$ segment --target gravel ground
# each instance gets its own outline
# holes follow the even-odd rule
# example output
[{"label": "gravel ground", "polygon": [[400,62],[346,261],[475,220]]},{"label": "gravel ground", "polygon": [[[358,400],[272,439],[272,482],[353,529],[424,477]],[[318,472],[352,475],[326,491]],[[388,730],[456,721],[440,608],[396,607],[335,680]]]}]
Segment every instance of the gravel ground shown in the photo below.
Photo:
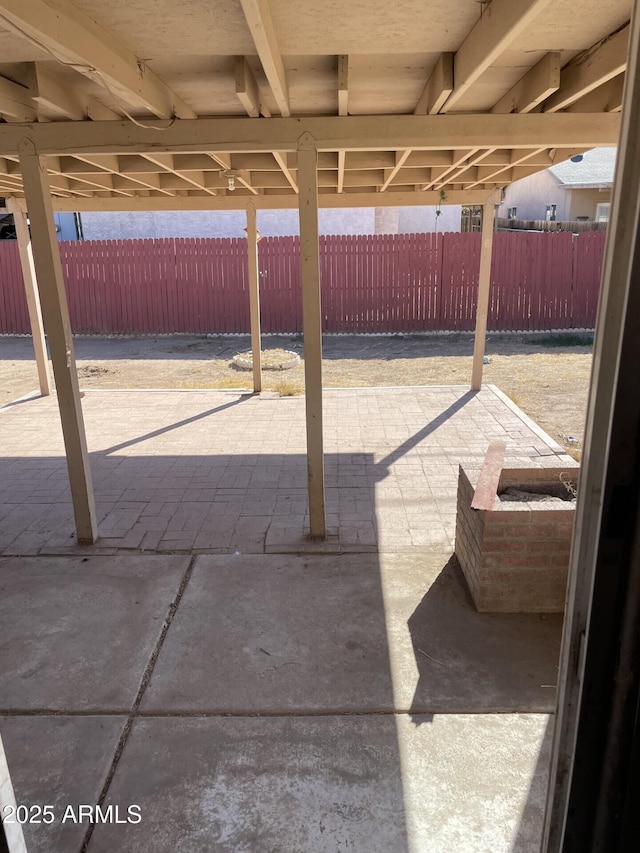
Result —
[{"label": "gravel ground", "polygon": [[[592,356],[590,335],[562,333],[531,335],[488,335],[486,351],[490,361],[484,368],[484,381],[496,385],[578,459],[582,442]],[[129,338],[78,338],[75,343],[81,387],[90,388],[251,388],[251,372],[238,369],[232,362],[233,355],[250,350],[249,336],[192,337],[170,336]],[[324,387],[390,386],[466,384],[470,381],[473,335],[324,336]],[[0,337],[0,406],[37,388],[37,377],[29,338]],[[304,363],[285,371],[263,371],[264,390],[278,390],[282,394],[301,394],[304,388]],[[302,336],[263,336],[263,349],[285,349],[303,356]]]}]

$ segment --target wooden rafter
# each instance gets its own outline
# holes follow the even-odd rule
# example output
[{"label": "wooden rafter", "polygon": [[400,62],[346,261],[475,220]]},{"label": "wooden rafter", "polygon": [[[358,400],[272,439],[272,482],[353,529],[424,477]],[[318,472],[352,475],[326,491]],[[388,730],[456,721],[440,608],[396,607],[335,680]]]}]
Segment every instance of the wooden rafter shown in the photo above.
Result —
[{"label": "wooden rafter", "polygon": [[[205,187],[204,172],[189,171],[187,172],[175,169],[174,162],[172,154],[164,154],[150,153],[142,155],[152,163],[183,181],[199,189],[205,190],[209,195],[216,195],[216,190]],[[175,189],[166,183],[163,184],[161,175],[160,186],[169,189]],[[174,188],[179,189],[179,186]]]},{"label": "wooden rafter", "polygon": [[529,27],[532,21],[542,13],[552,0],[493,0],[482,13],[480,18],[456,53],[454,59],[454,88],[440,112],[449,112],[478,79],[509,46],[515,39]]},{"label": "wooden rafter", "polygon": [[561,52],[549,52],[515,84],[494,106],[490,112],[495,113],[528,113],[560,88],[560,72]]},{"label": "wooden rafter", "polygon": [[278,46],[276,34],[267,0],[240,0],[245,17],[248,26],[264,71],[279,109],[282,116],[287,117],[291,114],[287,78],[281,55]]},{"label": "wooden rafter", "polygon": [[[256,118],[261,116],[270,117],[271,113],[262,101],[258,85],[254,75],[244,56],[236,56],[235,61],[235,72],[236,94],[250,116]],[[279,152],[273,152],[273,156],[290,186],[297,194],[298,188],[295,179],[287,167],[286,155]],[[257,190],[253,185],[247,172],[238,171],[235,175],[239,182],[254,194],[258,194]],[[224,166],[225,170],[232,171],[229,166]]]},{"label": "wooden rafter", "polygon": [[36,116],[36,106],[33,100],[33,92],[29,87],[0,76],[0,112],[6,119],[24,122],[30,122],[35,120]]},{"label": "wooden rafter", "polygon": [[349,76],[349,55],[338,55],[338,114],[342,116],[348,115]]},{"label": "wooden rafter", "polygon": [[454,89],[454,53],[442,53],[438,59],[429,79],[426,84],[414,111],[415,115],[437,114],[450,96]]},{"label": "wooden rafter", "polygon": [[288,166],[286,158],[286,154],[280,152],[274,151],[273,156],[292,189],[298,194],[298,188],[297,183]]},{"label": "wooden rafter", "polygon": [[620,74],[567,107],[568,112],[594,113],[611,112],[616,112],[620,111],[622,107],[624,84],[624,74]]},{"label": "wooden rafter", "polygon": [[171,197],[171,191],[160,188],[159,174],[147,173],[135,173],[127,172],[124,158],[120,158],[116,155],[75,155],[76,164],[69,164],[68,168],[63,169],[63,173],[71,173],[78,177],[82,164],[99,169],[105,173],[115,176],[125,176],[130,181],[140,186],[141,189],[153,189]]},{"label": "wooden rafter", "polygon": [[72,65],[79,72],[105,86],[128,104],[138,108],[144,108],[160,118],[196,118],[195,112],[125,46],[67,0],[57,0],[53,3],[46,0],[0,0],[0,19],[61,62]]},{"label": "wooden rafter", "polygon": [[392,183],[394,179],[410,155],[412,150],[408,149],[403,151],[397,151],[395,157],[395,163],[394,167],[385,171],[384,181],[380,189],[380,192],[384,192]]},{"label": "wooden rafter", "polygon": [[[468,186],[469,189],[474,189],[484,183],[490,181],[497,180],[508,184],[508,180],[502,181],[502,177],[514,167],[526,162],[531,159],[536,158],[544,154],[546,157],[547,147],[541,147],[534,149],[527,149],[511,152],[508,163],[499,165],[484,166],[480,166],[477,180]],[[536,163],[538,170],[542,168],[539,163]],[[552,165],[552,160],[549,158],[548,166]]]},{"label": "wooden rafter", "polygon": [[595,48],[587,52],[561,70],[560,89],[543,104],[544,111],[550,113],[565,109],[573,103],[619,75],[626,70],[629,33],[629,24]]},{"label": "wooden rafter", "polygon": [[344,187],[345,172],[346,158],[346,151],[342,149],[338,151],[338,170],[337,191],[339,194],[343,193]]},{"label": "wooden rafter", "polygon": [[0,111],[8,121],[36,121],[39,106],[44,106],[60,115],[73,120],[81,120],[88,118],[95,120],[121,119],[120,115],[109,109],[91,96],[85,96],[69,87],[67,81],[61,81],[55,71],[45,67],[45,63],[24,62],[17,65],[12,71],[13,79],[0,76]]},{"label": "wooden rafter", "polygon": [[470,149],[466,148],[453,151],[451,164],[441,169],[435,168],[431,169],[431,180],[421,187],[423,192],[434,188],[437,186],[443,186],[447,181],[443,180],[454,173],[459,173],[462,168],[466,168],[471,165],[471,158],[475,155],[481,157],[486,155],[487,151],[483,150],[479,153],[479,148]]},{"label": "wooden rafter", "polygon": [[87,107],[77,90],[58,80],[55,74],[43,67],[44,63],[31,63],[33,97],[35,102],[52,110],[67,118],[74,120],[83,120],[87,113]]},{"label": "wooden rafter", "polygon": [[248,115],[252,117],[260,117],[258,116],[270,117],[271,113],[261,99],[259,87],[252,71],[247,62],[245,57],[241,56],[235,56],[235,78],[236,94],[244,107]]}]

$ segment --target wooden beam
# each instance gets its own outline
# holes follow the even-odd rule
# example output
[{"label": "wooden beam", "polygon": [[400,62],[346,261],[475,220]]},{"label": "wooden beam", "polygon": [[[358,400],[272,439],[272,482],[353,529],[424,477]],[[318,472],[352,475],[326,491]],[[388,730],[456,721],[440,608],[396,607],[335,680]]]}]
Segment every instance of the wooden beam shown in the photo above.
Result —
[{"label": "wooden beam", "polygon": [[338,115],[343,116],[348,115],[349,65],[349,55],[338,55]]},{"label": "wooden beam", "polygon": [[502,182],[501,176],[510,171],[513,167],[526,162],[530,159],[536,158],[536,164],[540,166],[540,171],[554,164],[551,158],[546,165],[538,164],[537,159],[543,152],[547,152],[547,147],[542,148],[517,150],[511,153],[510,163],[504,165],[483,167],[479,175],[478,180],[471,184],[467,189],[472,191],[481,184],[497,179],[499,183]]},{"label": "wooden beam", "polygon": [[573,103],[566,108],[568,112],[596,113],[609,112],[619,112],[622,107],[625,74],[621,74],[609,81]]},{"label": "wooden beam", "polygon": [[343,149],[338,151],[338,170],[337,191],[339,194],[343,193],[345,175],[346,153]]},{"label": "wooden beam", "polygon": [[260,117],[258,116],[270,117],[270,111],[262,102],[258,85],[254,75],[244,56],[235,56],[235,79],[236,93],[240,101],[244,107],[248,115],[252,117]]},{"label": "wooden beam", "polygon": [[[85,197],[60,197],[52,199],[53,209],[58,212],[123,211],[162,210],[168,211],[191,210],[245,210],[248,198],[232,192],[226,196],[194,195],[179,197],[170,197],[155,190],[155,196],[109,197],[93,195]],[[359,207],[413,206],[436,205],[441,203],[440,192],[417,192],[412,190],[399,192],[335,193],[319,194],[318,205],[320,209],[339,209]],[[463,204],[479,206],[494,198],[497,190],[493,188],[465,190],[447,190],[445,204]],[[292,193],[288,195],[261,195],[251,199],[257,209],[273,210],[296,209],[297,196]],[[12,197],[21,209],[25,209],[22,190],[13,188],[5,194]]]},{"label": "wooden beam", "polygon": [[280,152],[274,151],[273,156],[289,184],[297,195],[298,191],[298,187],[295,179],[289,169],[286,159],[286,154]]},{"label": "wooden beam", "polygon": [[93,121],[103,121],[122,120],[123,115],[107,107],[94,97],[88,97],[86,101],[86,108],[87,118]]},{"label": "wooden beam", "polygon": [[278,46],[276,34],[267,0],[240,0],[246,20],[264,71],[279,109],[282,116],[286,117],[290,116],[289,93],[286,74]]},{"label": "wooden beam", "polygon": [[460,169],[469,166],[471,158],[475,155],[479,158],[485,156],[487,152],[483,149],[470,149],[466,149],[453,150],[451,164],[443,168],[431,168],[431,180],[426,184],[422,186],[422,191],[427,191],[435,187],[439,184],[444,184],[450,175],[455,172],[459,173]]},{"label": "wooden beam", "polygon": [[380,188],[381,193],[386,191],[393,181],[412,152],[408,149],[404,151],[397,151],[395,154],[395,166],[391,169],[384,170],[385,175],[383,183]]},{"label": "wooden beam", "polygon": [[317,164],[317,153],[313,138],[306,134],[300,138],[298,157],[301,279],[302,283],[307,448],[310,536],[314,539],[326,539],[324,475],[322,384],[322,331],[319,256]]},{"label": "wooden beam", "polygon": [[[13,71],[15,81],[0,77],[0,111],[16,120],[25,121],[36,121],[38,106],[42,105],[70,119],[81,120],[88,118],[92,120],[122,120],[122,115],[106,107],[96,99],[90,96],[80,96],[70,88],[67,81],[62,82],[54,72],[42,62],[23,62],[16,65]],[[15,109],[11,112],[11,100],[15,105]]]},{"label": "wooden beam", "polygon": [[40,299],[32,252],[31,239],[26,214],[20,210],[13,200],[8,200],[7,207],[13,214],[27,304],[40,390],[41,396],[49,396],[51,388],[46,342],[41,310]]},{"label": "wooden beam", "polygon": [[[170,197],[172,192],[160,188],[159,173],[155,174],[151,172],[129,172],[126,167],[126,162],[124,158],[119,158],[115,155],[76,155],[75,160],[80,161],[79,165],[81,169],[83,163],[98,169],[102,172],[121,177],[125,177],[129,180],[138,184],[141,188],[157,190]],[[76,172],[71,171],[67,173],[81,175],[80,169]],[[61,169],[66,168],[61,161]],[[49,169],[51,159],[50,157],[48,161]],[[64,157],[59,159],[63,161]]]},{"label": "wooden beam", "polygon": [[564,109],[587,94],[625,71],[627,62],[627,53],[629,37],[629,24],[596,47],[574,60],[561,71],[559,90],[543,104],[544,113],[553,113]]},{"label": "wooden beam", "polygon": [[21,141],[30,138],[43,155],[80,154],[127,154],[157,152],[200,152],[210,154],[214,159],[231,154],[280,151],[295,152],[300,132],[307,132],[314,136],[321,151],[393,151],[403,149],[440,151],[459,147],[461,139],[468,148],[596,147],[617,144],[620,121],[618,114],[602,114],[595,123],[591,114],[557,114],[532,113],[507,115],[474,114],[423,116],[412,115],[280,118],[259,121],[249,118],[209,119],[176,122],[168,128],[165,122],[147,122],[163,129],[162,133],[139,127],[128,121],[74,122],[54,122],[26,125],[0,124],[0,156],[14,156]]},{"label": "wooden beam", "polygon": [[246,229],[247,239],[249,285],[251,346],[252,344],[253,388],[254,393],[259,393],[262,389],[261,354],[261,334],[259,280],[258,247],[258,236],[256,222],[256,210],[254,205],[247,205],[246,216],[247,225]]},{"label": "wooden beam", "polygon": [[[205,184],[203,173],[191,172],[180,172],[174,168],[173,154],[152,153],[142,155],[151,162],[158,166],[163,170],[177,177],[182,181],[206,192],[211,195],[216,195],[216,190],[206,187]],[[166,185],[162,188],[167,189]],[[161,187],[163,186],[161,180]]]},{"label": "wooden beam", "polygon": [[160,118],[195,118],[196,113],[126,47],[67,0],[0,0],[0,15],[29,39],[38,43],[42,49],[64,63],[73,65],[76,70],[111,90],[128,104],[138,108],[144,108]]},{"label": "wooden beam", "polygon": [[493,205],[483,205],[482,224],[482,240],[476,311],[476,319],[471,384],[471,391],[480,391],[482,384],[483,365],[490,289],[491,263],[494,227],[494,215],[495,209]]},{"label": "wooden beam", "polygon": [[528,113],[559,89],[560,83],[560,74],[561,52],[549,52],[521,78],[491,109],[491,113]]},{"label": "wooden beam", "polygon": [[211,152],[206,152],[209,157],[221,167],[221,169],[226,170],[232,169],[232,164],[231,157],[229,153],[216,152]]},{"label": "wooden beam", "polygon": [[476,164],[485,157],[492,153],[493,148],[488,150],[480,149],[472,154],[465,162],[460,163],[458,167],[447,173],[445,177],[442,176],[430,185],[432,189],[441,190],[444,185],[454,183],[466,177],[467,183],[474,186],[479,183],[476,179],[477,175]]},{"label": "wooden beam", "polygon": [[438,59],[429,79],[426,84],[414,111],[415,115],[437,114],[450,96],[454,89],[454,53],[442,53]]},{"label": "wooden beam", "polygon": [[25,86],[1,76],[0,77],[0,113],[16,121],[25,122],[35,121],[36,117],[36,107],[33,100],[33,92],[29,87]]},{"label": "wooden beam", "polygon": [[254,117],[260,117],[260,96],[256,80],[248,65],[244,56],[235,56],[235,82],[236,94],[249,116]]},{"label": "wooden beam", "polygon": [[52,110],[72,120],[82,120],[86,118],[87,110],[85,103],[77,94],[77,90],[65,83],[61,82],[47,70],[43,68],[43,63],[33,63],[34,96],[35,102]]},{"label": "wooden beam", "polygon": [[27,140],[20,148],[20,162],[30,220],[34,262],[41,298],[43,319],[49,342],[65,446],[78,543],[93,544],[97,535],[94,499],[69,313],[48,185],[45,160],[38,156],[32,144]]},{"label": "wooden beam", "polygon": [[514,40],[526,30],[535,19],[539,17],[552,0],[493,0],[488,6],[481,9],[481,16],[454,56],[454,90],[440,111],[449,112],[479,78],[509,46]]},{"label": "wooden beam", "polygon": [[249,172],[245,171],[239,171],[236,177],[240,184],[250,191],[254,195],[259,195],[259,191],[252,185]]}]

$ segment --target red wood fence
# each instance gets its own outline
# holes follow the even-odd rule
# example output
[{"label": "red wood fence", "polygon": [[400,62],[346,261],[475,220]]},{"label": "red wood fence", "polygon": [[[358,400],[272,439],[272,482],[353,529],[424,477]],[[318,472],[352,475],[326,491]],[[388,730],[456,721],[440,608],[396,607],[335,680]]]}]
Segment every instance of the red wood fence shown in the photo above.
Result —
[{"label": "red wood fence", "polygon": [[[85,333],[246,333],[250,327],[245,239],[162,239],[154,240],[61,242],[60,249],[73,330]],[[481,237],[475,233],[327,236],[320,238],[323,326],[325,332],[399,332],[473,329]],[[594,326],[605,233],[588,231],[575,237],[569,233],[496,233],[494,243],[488,329],[497,331],[590,328]],[[259,258],[262,326],[264,332],[293,332],[301,330],[301,292],[298,238],[264,238],[259,244]],[[0,241],[0,333],[29,333],[29,325],[16,242]]]}]

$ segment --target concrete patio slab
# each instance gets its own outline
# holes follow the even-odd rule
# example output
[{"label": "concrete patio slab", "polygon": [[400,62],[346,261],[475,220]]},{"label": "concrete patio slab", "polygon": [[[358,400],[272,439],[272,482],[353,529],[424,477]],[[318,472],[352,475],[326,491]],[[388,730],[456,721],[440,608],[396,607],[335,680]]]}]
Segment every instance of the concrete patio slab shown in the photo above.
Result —
[{"label": "concrete patio slab", "polygon": [[200,556],[162,649],[141,706],[146,712],[164,709],[185,711],[282,712],[337,710],[392,709],[393,703],[382,592],[376,557],[327,555],[301,558],[294,556],[234,555],[222,557]]},{"label": "concrete patio slab", "polygon": [[146,712],[287,713],[409,711],[416,714],[427,712],[552,711],[554,705],[561,626],[561,618],[541,618],[536,614],[495,616],[476,612],[461,575],[448,554],[432,553],[424,556],[409,555],[235,556],[200,556],[160,653],[141,707]]},{"label": "concrete patio slab", "polygon": [[493,614],[477,612],[456,559],[447,554],[430,553],[418,558],[409,554],[379,555],[396,709],[409,709],[413,714],[436,713],[540,712],[549,714],[555,710],[558,663],[562,630],[562,614]]},{"label": "concrete patio slab", "polygon": [[[125,722],[125,718],[114,716],[41,716],[15,717],[0,717],[0,727],[17,803],[29,806],[51,806],[54,819],[51,823],[30,821],[22,825],[28,853],[75,853],[80,850],[87,827],[86,823],[78,823],[68,814],[64,821],[66,807],[72,805],[76,814],[78,804],[96,804],[104,784]],[[37,812],[31,811],[33,817],[37,817]]]},{"label": "concrete patio slab", "polygon": [[[560,617],[476,614],[452,555],[458,463],[480,466],[490,440],[505,439],[509,464],[549,468],[568,461],[555,444],[490,387],[473,396],[464,388],[333,390],[325,395],[327,545],[308,542],[304,407],[302,399],[267,399],[220,392],[91,392],[83,399],[101,538],[93,548],[76,547],[56,400],[34,399],[0,412],[4,443],[0,464],[0,554],[35,555],[0,558],[0,611],[4,632],[0,695],[7,718],[2,729],[18,794],[37,802],[142,805],[142,823],[40,828],[29,839],[36,853],[79,853],[107,851],[333,851],[339,849],[420,853],[531,853],[538,849],[548,754],[547,715],[555,703]],[[104,789],[110,766],[116,774]]]},{"label": "concrete patio slab", "polygon": [[547,721],[546,716],[436,716],[418,727],[405,717],[356,715],[336,717],[137,719],[117,768],[107,803],[140,803],[142,818],[140,825],[100,825],[95,828],[88,849],[89,853],[186,853],[294,851],[320,853],[349,850],[377,853],[527,853],[538,847],[548,744],[544,744]]},{"label": "concrete patio slab", "polygon": [[162,555],[132,555],[126,561],[113,557],[60,557],[9,559],[0,561],[0,623],[2,627],[2,666],[0,670],[0,710],[129,710],[136,696],[142,677],[189,562],[188,558]]}]

